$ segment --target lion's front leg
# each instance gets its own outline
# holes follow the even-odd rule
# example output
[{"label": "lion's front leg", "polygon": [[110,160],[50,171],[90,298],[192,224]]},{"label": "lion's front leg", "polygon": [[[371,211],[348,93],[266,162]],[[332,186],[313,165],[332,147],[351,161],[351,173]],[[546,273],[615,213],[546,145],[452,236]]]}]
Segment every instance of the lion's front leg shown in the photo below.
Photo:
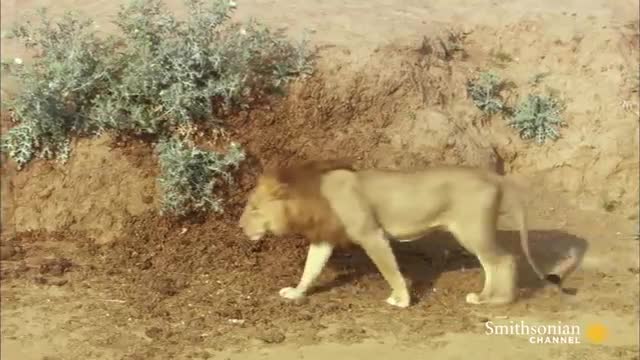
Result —
[{"label": "lion's front leg", "polygon": [[298,299],[304,296],[309,288],[318,276],[326,264],[332,253],[334,246],[326,242],[322,242],[320,243],[311,243],[306,260],[302,276],[297,286],[295,287],[288,287],[282,288],[279,292],[280,296],[289,299]]},{"label": "lion's front leg", "polygon": [[399,269],[398,264],[389,242],[385,237],[382,230],[378,230],[372,231],[370,235],[359,240],[360,244],[379,270],[391,288],[392,292],[386,301],[388,304],[402,308],[407,308],[410,304],[410,296],[406,282]]}]

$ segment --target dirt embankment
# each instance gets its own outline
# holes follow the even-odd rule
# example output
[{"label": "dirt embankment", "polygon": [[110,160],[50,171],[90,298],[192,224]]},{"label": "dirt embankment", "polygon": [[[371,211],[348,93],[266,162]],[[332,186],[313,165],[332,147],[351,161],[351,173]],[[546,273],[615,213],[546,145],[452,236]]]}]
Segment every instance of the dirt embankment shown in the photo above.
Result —
[{"label": "dirt embankment", "polygon": [[[346,49],[328,48],[320,51],[319,69],[314,77],[294,84],[289,96],[271,105],[240,114],[229,122],[228,135],[243,144],[258,163],[284,161],[303,158],[345,155],[358,159],[360,166],[407,167],[441,163],[470,164],[495,168],[526,177],[532,185],[564,193],[581,208],[603,209],[628,216],[636,215],[638,203],[638,108],[637,87],[633,82],[638,54],[637,33],[631,26],[604,30],[588,39],[579,30],[562,38],[541,40],[535,22],[524,22],[501,29],[480,28],[468,34],[455,30],[424,38],[407,40],[406,45],[380,47],[365,57],[353,55]],[[110,241],[121,235],[126,219],[156,208],[158,200],[155,185],[156,165],[149,148],[130,150],[114,147],[109,139],[96,141],[82,140],[75,145],[71,163],[62,166],[39,162],[16,174],[5,161],[3,175],[3,231],[16,232],[32,229],[65,230],[86,230],[101,241]],[[555,91],[567,102],[567,109],[563,115],[570,126],[561,130],[562,140],[541,146],[522,140],[499,115],[485,122],[466,94],[466,83],[478,70],[493,69],[517,86],[504,95],[513,106],[533,90]],[[486,39],[499,37],[499,49],[485,47]],[[531,82],[535,74],[546,74],[538,84]],[[533,49],[550,48],[544,56]],[[507,38],[499,35],[506,32],[518,35]]]}]

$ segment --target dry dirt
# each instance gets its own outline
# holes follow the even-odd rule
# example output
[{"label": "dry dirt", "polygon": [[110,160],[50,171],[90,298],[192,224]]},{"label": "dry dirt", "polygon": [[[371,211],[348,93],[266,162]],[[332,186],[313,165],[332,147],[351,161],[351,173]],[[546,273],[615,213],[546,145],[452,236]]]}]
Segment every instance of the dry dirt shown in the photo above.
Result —
[{"label": "dry dirt", "polygon": [[[2,161],[2,242],[0,246],[2,359],[325,359],[333,356],[348,359],[462,359],[472,355],[497,359],[638,359],[638,217],[638,84],[638,2],[526,0],[515,2],[467,0],[408,1],[374,0],[368,2],[238,1],[238,19],[254,16],[297,37],[304,28],[313,30],[311,40],[319,46],[317,74],[294,85],[286,97],[229,119],[225,135],[243,144],[251,156],[239,172],[236,187],[227,191],[226,213],[183,222],[157,216],[156,160],[146,143],[105,138],[77,141],[68,165],[36,162],[17,173],[10,162]],[[436,234],[417,243],[394,246],[403,271],[411,281],[416,305],[403,310],[386,307],[387,285],[359,248],[342,250],[333,257],[314,294],[302,303],[288,303],[276,296],[279,288],[296,283],[304,262],[307,242],[299,238],[270,238],[259,244],[248,243],[235,225],[247,191],[264,164],[338,155],[355,157],[359,166],[405,167],[443,163],[461,163],[496,168],[529,182],[533,255],[548,269],[572,246],[581,250],[582,266],[565,281],[576,294],[563,296],[538,288],[529,269],[522,265],[522,300],[510,306],[480,307],[465,304],[464,294],[479,289],[484,279],[476,259],[463,251],[448,234]],[[523,141],[499,117],[483,120],[465,94],[466,80],[480,69],[491,68],[513,81],[522,96],[534,88],[530,81],[535,74],[550,72],[538,87],[556,90],[569,103],[565,114],[568,124],[560,141],[540,147]],[[485,335],[485,322],[580,325],[583,332],[591,325],[601,324],[609,331],[599,344],[582,333],[579,345],[530,344],[526,336]],[[56,12],[71,8],[95,14],[105,30],[118,2],[33,0],[1,2],[2,30],[35,5],[55,5]],[[2,57],[29,57],[15,44],[2,38]],[[519,240],[506,221],[498,237],[515,248]],[[16,92],[16,85],[2,79],[2,96]],[[440,43],[461,45],[464,51],[444,52]],[[200,141],[203,146],[216,146],[207,135]]]}]

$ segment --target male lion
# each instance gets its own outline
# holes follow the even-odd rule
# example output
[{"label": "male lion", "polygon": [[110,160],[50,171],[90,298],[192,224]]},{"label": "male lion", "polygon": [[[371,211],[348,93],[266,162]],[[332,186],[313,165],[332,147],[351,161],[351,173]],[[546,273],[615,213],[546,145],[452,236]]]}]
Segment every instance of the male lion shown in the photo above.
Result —
[{"label": "male lion", "polygon": [[485,272],[484,288],[480,294],[468,293],[465,302],[473,304],[505,304],[516,300],[516,258],[496,243],[497,217],[504,212],[513,212],[519,223],[521,244],[528,261],[539,278],[559,287],[561,278],[557,275],[544,275],[532,260],[529,251],[524,204],[515,185],[497,174],[469,167],[445,166],[409,171],[372,169],[355,170],[348,161],[334,160],[307,161],[294,166],[269,169],[259,177],[257,184],[250,194],[238,224],[252,241],[258,241],[268,232],[278,236],[293,232],[303,235],[311,241],[302,276],[298,285],[281,289],[279,293],[283,298],[294,299],[304,296],[325,265],[335,246],[350,242],[361,246],[377,267],[393,291],[385,302],[398,307],[407,307],[410,303],[410,295],[389,243],[390,238],[400,241],[410,241],[420,238],[436,228],[446,229],[454,235],[463,247],[477,256]]}]

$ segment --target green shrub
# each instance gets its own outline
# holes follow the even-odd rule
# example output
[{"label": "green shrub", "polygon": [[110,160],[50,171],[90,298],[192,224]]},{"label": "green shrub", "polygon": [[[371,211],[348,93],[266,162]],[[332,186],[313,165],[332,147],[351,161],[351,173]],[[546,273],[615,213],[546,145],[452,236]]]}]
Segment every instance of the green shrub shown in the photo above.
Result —
[{"label": "green shrub", "polygon": [[[291,78],[310,71],[309,58],[304,45],[294,46],[288,43],[282,35],[273,33],[267,28],[253,21],[245,25],[225,23],[235,5],[228,1],[187,0],[188,19],[181,22],[165,10],[159,0],[134,0],[129,6],[121,8],[116,23],[124,35],[124,41],[127,45],[117,57],[118,76],[111,79],[110,90],[98,97],[92,116],[102,127],[143,133],[158,134],[182,123],[214,118],[216,109],[228,110],[234,106],[246,107],[255,99],[267,92],[280,89]],[[212,107],[212,99],[217,100]]]},{"label": "green shrub", "polygon": [[70,151],[70,135],[75,134],[87,134],[97,131],[96,124],[86,117],[100,87],[109,76],[108,71],[101,59],[109,55],[110,50],[105,46],[106,42],[99,40],[93,30],[91,20],[80,20],[72,13],[65,14],[60,21],[54,24],[47,18],[46,9],[38,11],[41,22],[40,26],[34,26],[28,21],[14,28],[8,36],[22,40],[28,48],[39,49],[35,63],[31,66],[24,65],[19,62],[3,66],[12,76],[17,77],[21,86],[21,91],[14,100],[3,99],[4,105],[11,109],[18,125],[8,131],[2,139],[1,148],[15,160],[20,168],[35,157],[67,159]]},{"label": "green shrub", "polygon": [[311,72],[311,64],[305,41],[298,45],[291,45],[282,34],[273,32],[255,21],[244,24],[226,24],[230,13],[235,7],[235,2],[227,0],[186,0],[188,15],[186,21],[179,20],[165,9],[160,0],[132,0],[128,5],[122,6],[115,22],[122,34],[102,38],[98,37],[92,21],[69,11],[57,22],[50,21],[44,9],[40,11],[40,27],[27,21],[15,28],[10,35],[23,41],[27,46],[40,51],[33,65],[11,65],[11,75],[17,76],[24,89],[9,105],[17,125],[2,138],[1,148],[22,167],[36,156],[66,160],[70,151],[70,138],[75,135],[98,134],[107,131],[168,136],[180,125],[202,121],[221,122],[215,117],[239,107],[246,107],[266,93],[282,90],[290,79]]},{"label": "green shrub", "polygon": [[306,42],[291,44],[281,32],[273,32],[253,19],[245,24],[227,22],[236,3],[231,0],[186,0],[187,20],[179,20],[165,8],[161,0],[133,0],[121,7],[115,22],[121,33],[101,38],[91,19],[69,11],[57,22],[49,20],[45,8],[39,11],[40,26],[26,20],[9,34],[37,52],[34,63],[30,66],[3,61],[1,69],[18,78],[23,87],[17,97],[6,104],[11,111],[16,125],[0,140],[0,150],[8,154],[21,168],[35,157],[54,158],[66,161],[70,153],[70,141],[73,136],[98,135],[106,131],[122,134],[150,134],[155,139],[170,139],[157,143],[162,175],[159,181],[164,192],[162,211],[179,215],[193,211],[208,210],[221,211],[221,201],[215,197],[213,191],[220,178],[229,182],[231,178],[228,168],[237,166],[245,155],[235,143],[226,155],[199,150],[172,137],[182,128],[195,128],[197,124],[221,125],[222,117],[232,111],[249,107],[253,102],[271,93],[281,93],[290,79],[310,74],[313,66]]},{"label": "green shrub", "polygon": [[468,82],[467,86],[467,90],[475,105],[487,115],[490,116],[504,110],[504,104],[499,92],[504,88],[505,83],[499,76],[492,72],[481,72],[478,77]]},{"label": "green shrub", "polygon": [[156,151],[159,156],[161,174],[158,180],[160,185],[164,192],[161,211],[178,215],[183,215],[194,212],[208,211],[223,212],[222,202],[214,193],[220,179],[232,184],[231,170],[236,169],[245,158],[245,154],[238,144],[232,142],[228,154],[222,154],[201,150],[178,139],[173,138],[166,140],[161,140],[156,146]]},{"label": "green shrub", "polygon": [[535,138],[536,143],[540,144],[544,144],[546,139],[557,140],[560,136],[558,131],[554,126],[563,126],[567,123],[559,116],[564,107],[554,96],[546,96],[535,94],[530,94],[516,109],[513,118],[508,122],[509,126],[517,129],[522,139],[530,139]]}]

